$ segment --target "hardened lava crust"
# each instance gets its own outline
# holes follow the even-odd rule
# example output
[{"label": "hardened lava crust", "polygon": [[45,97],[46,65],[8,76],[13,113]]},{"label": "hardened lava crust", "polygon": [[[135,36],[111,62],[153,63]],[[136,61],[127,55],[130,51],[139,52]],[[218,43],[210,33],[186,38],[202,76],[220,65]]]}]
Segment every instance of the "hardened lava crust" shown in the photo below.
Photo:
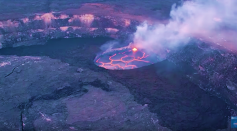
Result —
[{"label": "hardened lava crust", "polygon": [[109,50],[97,55],[94,61],[96,62],[94,63],[100,67],[111,70],[125,70],[139,68],[143,66],[147,66],[158,62],[158,57],[156,54],[148,53],[145,51],[141,49],[135,48],[137,47],[125,46],[127,47],[118,48]]},{"label": "hardened lava crust", "polygon": [[[110,131],[122,130],[127,131],[139,130],[178,131],[215,131],[219,129],[230,130],[230,116],[235,114],[237,102],[236,94],[237,90],[237,56],[233,53],[216,49],[201,41],[195,40],[177,52],[170,54],[167,60],[161,61],[150,59],[143,59],[150,58],[142,53],[138,47],[136,51],[131,48],[131,54],[123,54],[119,50],[120,58],[136,53],[141,52],[136,59],[145,64],[147,60],[153,63],[137,68],[132,68],[128,70],[105,70],[104,58],[107,63],[116,62],[114,51],[97,56],[101,45],[111,40],[125,40],[136,31],[136,26],[140,24],[145,20],[150,24],[167,22],[172,4],[179,4],[182,0],[150,0],[146,1],[138,0],[133,1],[123,0],[111,0],[107,1],[97,0],[79,1],[71,0],[64,1],[52,0],[26,0],[22,1],[8,0],[0,0],[0,103],[0,130],[6,131],[17,130],[32,130],[55,131],[62,130],[67,131],[76,130],[83,131],[87,130]],[[128,66],[131,60],[123,60]]]}]

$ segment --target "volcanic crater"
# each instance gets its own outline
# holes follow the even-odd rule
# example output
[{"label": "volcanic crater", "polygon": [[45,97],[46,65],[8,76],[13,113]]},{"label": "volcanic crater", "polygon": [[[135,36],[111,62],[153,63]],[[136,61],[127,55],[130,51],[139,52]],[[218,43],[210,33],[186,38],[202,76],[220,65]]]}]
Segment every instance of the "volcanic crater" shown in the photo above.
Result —
[{"label": "volcanic crater", "polygon": [[[89,130],[112,130],[123,130],[127,131],[136,130],[146,130],[201,131],[211,131],[230,128],[230,116],[235,114],[236,108],[236,71],[235,73],[237,58],[235,54],[214,49],[205,43],[195,39],[187,46],[169,56],[167,60],[162,61],[136,69],[128,70],[108,70],[96,65],[94,59],[101,50],[101,46],[107,42],[116,40],[128,44],[130,35],[136,31],[136,27],[145,20],[150,24],[159,23],[166,23],[167,13],[173,3],[179,4],[179,0],[169,0],[161,3],[163,8],[153,7],[154,1],[127,3],[128,7],[117,1],[108,2],[92,1],[88,3],[70,1],[66,2],[50,0],[42,1],[38,8],[33,0],[32,4],[26,0],[22,6],[26,5],[36,7],[28,10],[33,12],[10,10],[5,11],[1,10],[2,16],[0,23],[0,65],[0,92],[1,96],[0,103],[0,130],[78,130],[82,131]],[[13,7],[16,3],[8,5]],[[138,8],[142,3],[144,7]],[[223,62],[217,62],[220,58]],[[60,4],[62,8],[57,8]]]}]

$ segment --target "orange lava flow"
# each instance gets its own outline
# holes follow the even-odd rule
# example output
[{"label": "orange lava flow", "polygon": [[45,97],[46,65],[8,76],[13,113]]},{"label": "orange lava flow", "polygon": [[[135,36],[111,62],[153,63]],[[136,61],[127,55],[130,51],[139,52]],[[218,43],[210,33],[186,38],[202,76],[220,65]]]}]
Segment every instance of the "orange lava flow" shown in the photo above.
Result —
[{"label": "orange lava flow", "polygon": [[[138,51],[137,48],[134,48],[131,50],[120,53],[116,53],[109,57],[109,62],[105,62],[101,61],[101,58],[97,59],[96,62],[96,63],[100,63],[100,65],[99,66],[104,68],[107,69],[132,69],[137,68],[137,65],[133,64],[130,63],[133,62],[141,62],[150,63],[150,61],[144,60],[145,58],[149,56],[148,54],[147,56],[145,52],[142,52],[143,55],[141,57],[137,56],[136,58],[136,52]],[[117,59],[112,59],[117,55],[119,54],[122,55],[121,57]],[[133,51],[132,56],[131,54],[129,55],[125,54],[130,52]],[[125,58],[129,58],[127,57],[133,58],[130,60],[124,60]],[[118,63],[113,63],[116,62]]]}]

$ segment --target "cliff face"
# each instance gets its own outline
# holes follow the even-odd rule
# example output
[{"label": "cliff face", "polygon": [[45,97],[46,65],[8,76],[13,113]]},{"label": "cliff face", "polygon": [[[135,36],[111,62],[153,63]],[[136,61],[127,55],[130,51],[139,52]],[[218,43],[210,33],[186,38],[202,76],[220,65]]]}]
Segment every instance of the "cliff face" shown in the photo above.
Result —
[{"label": "cliff face", "polygon": [[[163,12],[165,11],[169,12],[169,9],[173,3],[177,2],[179,0],[169,0],[165,2],[159,1],[160,2],[149,1],[145,2],[136,1],[130,2],[121,0],[120,2],[113,1],[105,2],[96,1],[96,0],[89,1],[98,3],[85,3],[82,1],[69,1],[65,2],[52,0],[50,1],[44,0],[40,2],[30,1],[32,2],[26,0],[21,2],[17,1],[7,2],[0,0],[1,5],[0,14],[1,12],[0,25],[0,48],[11,47],[15,47],[25,45],[29,45],[44,44],[48,39],[66,38],[83,37],[88,36],[92,37],[101,36],[110,37],[119,39],[128,37],[130,35],[136,30],[136,26],[145,21],[151,24],[158,23],[165,23],[161,19],[165,18],[167,14]],[[236,62],[236,55],[232,54],[230,55],[213,51],[210,51],[210,47],[204,50],[198,46],[191,44],[181,51],[174,54],[168,59],[181,66],[185,63],[193,68],[196,73],[190,77],[191,80],[205,90],[219,96],[232,103],[237,104],[235,92],[236,84],[235,78]],[[224,63],[220,63],[223,59]],[[45,13],[38,13],[40,12],[47,12]],[[196,81],[198,80],[202,83]]]},{"label": "cliff face", "polygon": [[191,43],[181,50],[171,55],[168,59],[183,68],[187,73],[187,78],[194,83],[207,92],[216,96],[227,102],[230,106],[236,110],[237,102],[237,75],[236,71],[237,67],[236,68],[237,62],[237,56],[235,53],[215,48],[199,40],[194,41],[190,42]]},{"label": "cliff face", "polygon": [[117,38],[132,32],[135,30],[135,26],[140,22],[124,18],[119,18],[108,16],[99,16],[91,14],[87,14],[77,15],[61,13],[43,13],[45,14],[40,14],[27,17],[19,19],[12,19],[0,22],[1,47],[14,47],[22,45],[32,45],[32,43],[36,44],[43,43],[48,39],[63,38],[68,38],[86,36],[106,36],[110,37]]},{"label": "cliff face", "polygon": [[[160,22],[155,17],[163,18],[159,15],[160,11],[148,9],[154,5],[154,2],[148,2],[147,6],[151,6],[147,9],[144,9],[144,7],[139,8],[135,8],[134,6],[127,7],[121,6],[123,2],[107,3],[91,3],[83,4],[83,2],[71,2],[69,1],[65,3],[53,1],[47,5],[49,9],[43,8],[47,2],[37,3],[23,1],[26,5],[18,3],[13,4],[11,3],[4,3],[8,6],[13,8],[9,9],[7,8],[0,10],[2,16],[0,19],[0,48],[9,47],[14,47],[24,45],[40,44],[44,43],[47,39],[62,38],[68,38],[86,36],[103,36],[107,37],[120,38],[132,33],[136,30],[136,26],[145,21],[149,23]],[[20,9],[18,13],[14,8],[18,7],[17,5],[22,6],[18,8]],[[55,4],[60,4],[57,6],[62,8],[60,9],[56,8]],[[22,8],[26,8],[29,12],[26,11]],[[37,6],[39,4],[42,9]],[[169,7],[170,7],[172,2],[170,2]],[[47,12],[45,13],[39,13],[41,12]]]},{"label": "cliff face", "polygon": [[[171,55],[167,60],[171,61],[183,69],[184,73],[176,72],[176,68],[172,69],[163,62],[164,66],[160,63],[146,67],[127,71],[122,74],[112,71],[112,75],[128,86],[127,88],[115,84],[115,78],[102,78],[107,75],[90,70],[88,66],[94,66],[93,61],[95,51],[88,53],[90,49],[84,50],[84,45],[67,51],[66,63],[75,62],[80,63],[75,66],[85,66],[84,72],[75,73],[76,69],[64,63],[59,62],[43,57],[26,57],[4,56],[4,51],[1,52],[0,74],[5,78],[0,85],[5,85],[7,92],[1,89],[3,95],[2,104],[4,118],[0,124],[0,129],[5,129],[5,123],[9,123],[8,129],[14,129],[19,128],[26,129],[37,128],[45,128],[50,129],[56,125],[60,128],[65,129],[72,129],[76,128],[81,129],[81,127],[76,127],[77,123],[72,126],[62,124],[61,121],[66,119],[73,122],[72,117],[76,114],[82,113],[84,109],[77,111],[72,110],[74,105],[80,105],[76,108],[82,107],[80,100],[68,100],[67,97],[74,95],[80,98],[79,94],[85,94],[89,90],[90,94],[85,96],[82,100],[91,105],[94,101],[90,98],[95,92],[99,92],[98,98],[102,94],[101,103],[111,103],[106,100],[115,99],[113,95],[105,96],[96,89],[88,89],[83,93],[83,85],[93,85],[99,81],[95,78],[100,78],[103,83],[113,83],[113,87],[118,86],[114,89],[122,92],[117,94],[120,99],[122,95],[132,93],[136,100],[144,104],[144,108],[147,108],[147,102],[150,111],[154,112],[160,119],[163,124],[171,129],[194,129],[198,127],[202,130],[205,128],[225,128],[226,124],[225,122],[229,114],[226,103],[232,108],[236,108],[237,99],[236,97],[237,83],[236,62],[237,58],[235,54],[211,49],[211,47],[205,47],[206,43],[194,42],[178,52]],[[147,0],[146,2],[139,0],[132,1],[124,0],[115,1],[111,0],[107,1],[95,0],[69,0],[65,1],[47,0],[36,1],[32,0],[24,0],[20,1],[14,0],[0,0],[0,48],[28,45],[44,44],[48,39],[64,38],[105,36],[118,39],[127,37],[135,31],[137,26],[145,20],[151,24],[157,23],[166,21],[158,21],[168,17],[169,9],[173,3],[180,0]],[[116,119],[118,123],[115,122],[116,128],[120,129],[120,121],[124,121],[123,125],[138,125],[133,128],[146,127],[151,124],[150,130],[161,128],[158,124],[158,118],[147,111],[142,116],[146,116],[143,121],[149,121],[149,123],[143,123],[136,116],[136,111],[131,113],[128,109],[124,114],[118,114]],[[101,121],[95,122],[91,129],[95,129],[99,126],[108,130],[107,125],[112,126],[114,121],[101,119]],[[98,111],[98,114],[103,114],[104,109],[98,110],[97,104],[90,109]],[[98,118],[96,115],[92,115],[88,112],[88,117],[93,120]],[[15,97],[20,91],[25,91],[21,98]],[[135,100],[129,98],[124,105],[128,105]],[[11,109],[15,109],[15,105],[19,105],[16,113],[12,113]],[[45,85],[40,81],[56,82],[51,85],[46,83]],[[75,121],[84,121],[84,118],[78,116]],[[134,124],[130,124],[130,115],[126,114],[131,114],[131,119],[136,120]],[[129,119],[125,121],[120,116],[127,115]],[[87,128],[85,123],[81,122],[82,130]],[[121,102],[117,101],[112,107],[119,106]],[[57,121],[46,125],[44,121]],[[41,90],[42,86],[46,88],[50,87],[50,90]],[[174,126],[173,121],[182,121]],[[51,105],[55,105],[60,106],[59,110]],[[82,90],[70,90],[78,87]],[[78,85],[78,78],[83,80]],[[53,114],[48,117],[43,113]],[[87,55],[77,53],[84,51]],[[194,120],[188,124],[187,119]],[[224,101],[210,95],[213,94]],[[51,72],[56,68],[60,71]],[[52,53],[48,51],[45,56]],[[116,108],[118,112],[120,113],[120,108]],[[54,85],[62,85],[60,88]],[[63,102],[57,99],[63,98]],[[141,107],[134,104],[140,110]],[[107,123],[102,127],[101,123]],[[44,72],[50,74],[45,76]],[[115,108],[108,108],[109,111]],[[68,119],[68,112],[71,112]],[[43,48],[38,48],[35,50],[40,50]],[[63,54],[58,50],[58,54]],[[71,85],[65,84],[67,81]],[[105,118],[111,114],[106,114]],[[110,106],[104,106],[105,109]],[[24,87],[19,88],[19,85]],[[66,105],[61,104],[66,102]],[[88,82],[89,79],[93,80]]]}]

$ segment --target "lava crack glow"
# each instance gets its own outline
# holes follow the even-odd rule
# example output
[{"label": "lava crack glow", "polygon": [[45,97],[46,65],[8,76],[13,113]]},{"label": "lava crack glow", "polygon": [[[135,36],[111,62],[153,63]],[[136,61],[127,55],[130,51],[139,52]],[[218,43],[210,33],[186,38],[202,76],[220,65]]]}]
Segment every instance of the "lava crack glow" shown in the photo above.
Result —
[{"label": "lava crack glow", "polygon": [[135,52],[137,51],[137,48],[133,48],[132,51]]},{"label": "lava crack glow", "polygon": [[149,55],[145,52],[136,48],[135,48],[123,47],[125,48],[121,48],[110,50],[112,51],[102,53],[102,54],[97,56],[95,60],[96,65],[97,65],[106,69],[117,70],[133,69],[148,65],[152,64],[156,62],[157,62],[157,58],[154,57],[154,55]]}]

